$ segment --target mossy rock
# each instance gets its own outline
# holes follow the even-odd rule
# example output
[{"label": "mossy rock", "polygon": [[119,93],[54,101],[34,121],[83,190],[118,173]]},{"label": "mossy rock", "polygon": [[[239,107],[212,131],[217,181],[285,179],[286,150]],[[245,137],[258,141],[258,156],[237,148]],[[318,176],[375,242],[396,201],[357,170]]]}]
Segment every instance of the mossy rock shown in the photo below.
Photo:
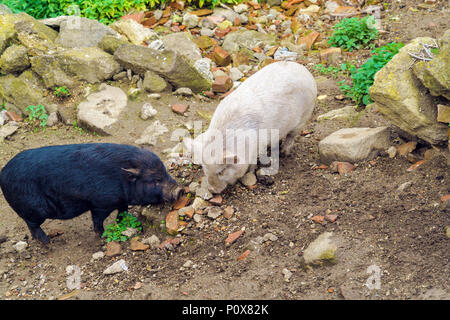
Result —
[{"label": "mossy rock", "polygon": [[24,46],[16,45],[12,45],[6,49],[0,58],[0,69],[2,73],[17,73],[21,72],[30,67],[30,61],[27,54],[27,50]]},{"label": "mossy rock", "polygon": [[112,55],[114,55],[115,52],[121,45],[126,44],[131,44],[127,40],[121,39],[111,35],[107,35],[102,38],[102,39],[98,45],[98,47],[102,49],[104,51]]}]

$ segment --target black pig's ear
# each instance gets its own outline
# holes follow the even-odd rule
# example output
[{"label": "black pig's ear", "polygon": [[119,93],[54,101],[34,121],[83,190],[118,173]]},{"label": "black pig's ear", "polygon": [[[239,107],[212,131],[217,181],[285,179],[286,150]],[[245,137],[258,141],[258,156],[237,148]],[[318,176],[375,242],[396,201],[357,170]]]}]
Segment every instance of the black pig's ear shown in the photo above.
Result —
[{"label": "black pig's ear", "polygon": [[135,181],[140,175],[140,170],[136,168],[124,169],[123,167],[122,170],[126,173],[128,178],[133,181]]}]

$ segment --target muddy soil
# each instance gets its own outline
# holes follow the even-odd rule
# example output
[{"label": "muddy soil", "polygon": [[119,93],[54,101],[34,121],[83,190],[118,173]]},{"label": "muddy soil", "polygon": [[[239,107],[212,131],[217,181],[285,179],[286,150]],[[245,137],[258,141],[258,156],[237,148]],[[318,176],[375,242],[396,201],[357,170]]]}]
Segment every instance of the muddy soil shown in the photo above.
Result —
[{"label": "muddy soil", "polygon": [[[359,163],[354,171],[345,176],[319,168],[318,141],[339,128],[354,126],[390,126],[393,146],[405,142],[388,122],[374,110],[364,112],[357,118],[339,121],[331,120],[317,121],[317,115],[349,105],[351,101],[334,99],[341,93],[336,82],[343,78],[320,74],[312,68],[319,61],[315,55],[306,58],[307,66],[316,76],[319,94],[328,96],[318,103],[312,119],[305,128],[310,134],[297,136],[292,155],[282,158],[279,173],[270,181],[259,181],[255,189],[249,189],[238,183],[223,194],[223,207],[232,206],[236,212],[230,220],[222,216],[213,220],[204,215],[201,224],[188,219],[186,228],[173,238],[159,228],[159,223],[145,220],[139,213],[141,208],[130,208],[141,220],[145,230],[138,236],[142,239],[156,234],[161,241],[171,238],[177,239],[177,243],[164,247],[138,252],[131,251],[129,241],[122,244],[122,254],[113,258],[105,257],[93,261],[92,254],[106,249],[106,242],[93,232],[90,213],[67,221],[47,220],[42,229],[54,236],[47,247],[32,239],[25,224],[8,205],[4,198],[0,197],[0,299],[186,299],[449,299],[450,240],[446,232],[450,226],[449,206],[441,201],[442,196],[450,193],[449,149],[443,148],[436,156],[413,171],[406,171],[412,165],[405,157],[381,155],[374,160]],[[67,124],[36,131],[24,126],[0,146],[0,166],[20,151],[46,145],[93,142],[133,143],[150,122],[139,119],[139,109],[144,100],[130,103],[116,135],[103,138]],[[418,36],[440,36],[449,26],[448,12],[442,10],[414,12],[408,9],[417,1],[408,1],[404,8],[393,2],[393,9],[384,13],[383,20],[388,32],[382,35],[380,42],[401,41],[406,42]],[[190,120],[204,120],[199,114],[212,114],[219,100],[202,101],[165,94],[160,100],[149,100],[158,111],[157,118],[172,131]],[[325,231],[333,232],[337,248],[335,264],[305,269],[300,264],[302,252],[315,238]],[[169,172],[181,183],[185,185],[202,177],[201,168],[194,166],[175,167]],[[70,278],[65,269],[71,264],[81,269],[81,288],[75,291],[68,289],[67,282]],[[104,275],[102,271],[119,259],[125,260],[129,270],[113,275]],[[153,149],[164,159],[163,150],[175,145],[168,132]],[[176,102],[187,103],[191,106],[185,117],[172,113],[170,105]],[[335,222],[314,223],[310,217],[335,213],[338,217]],[[243,228],[245,232],[228,248],[223,242],[228,234]],[[370,54],[363,50],[343,57],[353,61],[364,61]],[[171,208],[167,205],[151,209],[159,213],[162,221]],[[19,241],[27,241],[28,248],[19,253],[12,246]],[[269,233],[277,237],[256,245],[254,240]],[[419,157],[431,146],[419,144],[415,154]],[[379,272],[379,287],[370,286],[371,278]],[[248,248],[252,252],[244,259],[238,259]],[[407,182],[410,186],[401,192],[398,187]],[[288,269],[293,274],[286,280],[284,269]],[[105,225],[115,218],[111,214]],[[398,22],[390,17],[399,17]]]}]

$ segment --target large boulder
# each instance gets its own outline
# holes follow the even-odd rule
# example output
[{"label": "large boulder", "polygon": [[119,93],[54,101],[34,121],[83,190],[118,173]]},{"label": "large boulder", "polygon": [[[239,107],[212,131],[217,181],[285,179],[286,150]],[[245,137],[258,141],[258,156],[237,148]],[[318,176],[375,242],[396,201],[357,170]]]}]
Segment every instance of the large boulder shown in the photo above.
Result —
[{"label": "large boulder", "polygon": [[74,77],[79,80],[86,81],[92,84],[101,82],[110,78],[121,70],[119,63],[109,54],[96,47],[84,48],[71,49],[54,54],[37,56],[31,59],[32,69],[41,76],[47,88],[58,86],[66,86],[71,87],[75,85]]},{"label": "large boulder", "polygon": [[261,43],[268,45],[276,45],[276,36],[271,34],[266,34],[253,30],[241,29],[227,34],[224,39],[222,48],[231,53],[236,53],[242,48],[253,48],[257,46]]},{"label": "large boulder", "polygon": [[78,112],[77,116],[79,125],[102,135],[111,135],[115,131],[113,125],[118,121],[120,113],[124,110],[127,105],[127,95],[119,88],[106,85],[102,85],[99,91],[88,96],[85,101],[81,102],[78,106]]},{"label": "large boulder", "polygon": [[41,104],[47,106],[46,99],[44,96],[45,89],[39,76],[30,70],[26,70],[18,77],[11,74],[0,77],[0,100],[10,103],[15,106],[18,110],[24,114],[27,114],[26,108],[31,105],[37,105]]},{"label": "large boulder", "polygon": [[104,51],[112,55],[114,55],[115,52],[121,45],[126,44],[130,44],[127,40],[111,35],[105,35],[98,44],[98,47],[102,49]]},{"label": "large boulder", "polygon": [[153,71],[176,87],[188,87],[196,92],[200,92],[204,90],[208,90],[211,86],[211,81],[203,76],[185,57],[172,50],[156,50],[142,46],[124,44],[117,49],[114,56],[124,69],[130,69],[135,73],[144,76],[147,71]]},{"label": "large boulder", "polygon": [[117,32],[103,24],[95,20],[88,19],[83,17],[67,16],[67,18],[60,23],[60,32],[55,42],[63,47],[70,48],[96,47],[105,35],[119,36]]},{"label": "large boulder", "polygon": [[379,71],[375,75],[374,83],[369,90],[370,96],[376,103],[380,112],[395,125],[410,134],[418,137],[432,144],[436,144],[448,140],[447,133],[449,127],[436,121],[437,111],[437,107],[432,96],[426,93],[426,89],[415,75],[410,67],[413,61],[408,52],[419,52],[422,48],[421,43],[432,45],[435,42],[430,38],[426,37],[424,38],[416,38],[410,43],[406,45]]}]

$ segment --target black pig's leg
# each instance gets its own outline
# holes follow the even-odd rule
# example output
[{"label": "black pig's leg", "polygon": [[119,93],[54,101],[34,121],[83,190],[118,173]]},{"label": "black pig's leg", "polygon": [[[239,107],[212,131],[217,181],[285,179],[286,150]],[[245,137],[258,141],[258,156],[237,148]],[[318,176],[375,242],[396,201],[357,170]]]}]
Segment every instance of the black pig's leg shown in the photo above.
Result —
[{"label": "black pig's leg", "polygon": [[92,219],[93,221],[94,231],[100,235],[100,237],[102,236],[104,232],[104,228],[103,226],[104,220],[108,217],[111,212],[110,210],[100,209],[92,209],[91,212]]},{"label": "black pig's leg", "polygon": [[33,238],[39,241],[44,244],[48,244],[51,240],[49,238],[41,228],[40,226],[45,220],[45,219],[39,222],[31,221],[24,221],[26,222],[31,234]]},{"label": "black pig's leg", "polygon": [[119,214],[124,212],[128,212],[128,206],[125,206],[118,208],[118,212],[116,218],[116,220],[120,223],[122,220],[124,216]]}]

